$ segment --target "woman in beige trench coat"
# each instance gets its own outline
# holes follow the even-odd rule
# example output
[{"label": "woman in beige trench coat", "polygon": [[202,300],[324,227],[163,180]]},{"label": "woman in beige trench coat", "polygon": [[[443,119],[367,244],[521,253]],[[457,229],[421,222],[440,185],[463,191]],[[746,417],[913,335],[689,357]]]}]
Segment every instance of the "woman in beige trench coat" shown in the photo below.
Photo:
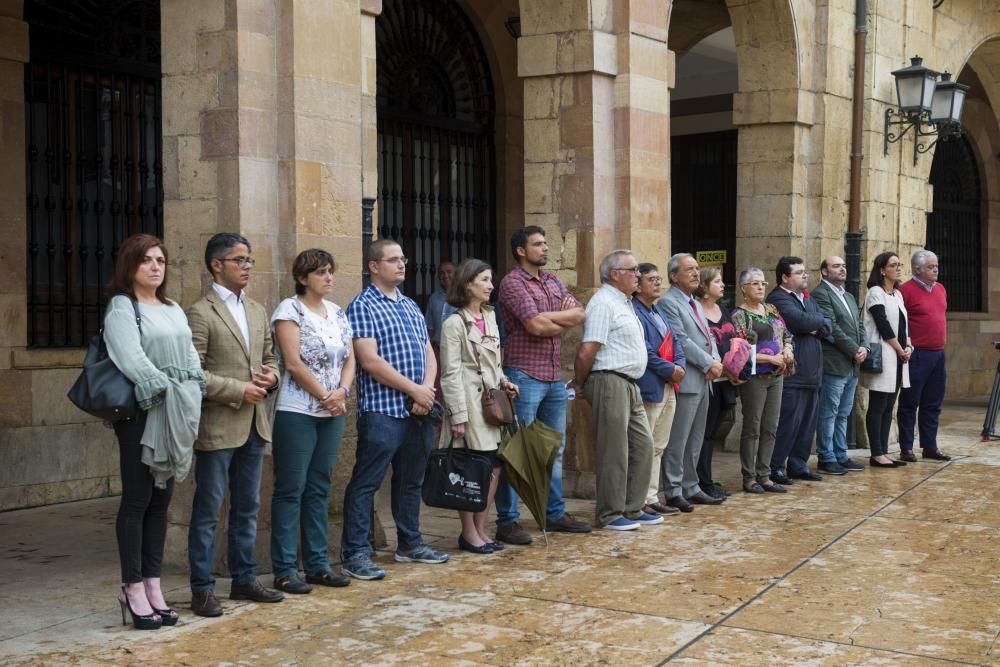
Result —
[{"label": "woman in beige trench coat", "polygon": [[445,405],[445,415],[441,433],[440,447],[452,443],[486,454],[494,462],[486,508],[480,512],[459,512],[462,528],[458,541],[460,549],[480,555],[502,550],[503,546],[489,538],[486,529],[487,516],[495,493],[501,465],[497,453],[501,438],[501,428],[485,423],[481,405],[482,392],[487,388],[500,388],[513,398],[518,388],[502,375],[500,343],[496,317],[488,302],[493,289],[492,270],[486,262],[469,258],[459,265],[448,293],[448,302],[459,310],[443,322],[440,345],[441,381]]}]

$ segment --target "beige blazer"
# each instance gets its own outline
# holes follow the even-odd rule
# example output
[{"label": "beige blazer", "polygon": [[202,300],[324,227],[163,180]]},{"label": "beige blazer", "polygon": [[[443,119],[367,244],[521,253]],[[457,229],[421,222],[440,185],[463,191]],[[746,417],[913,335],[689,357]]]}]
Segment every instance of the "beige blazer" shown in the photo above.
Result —
[{"label": "beige blazer", "polygon": [[277,376],[277,364],[273,351],[272,337],[267,315],[262,305],[248,298],[244,301],[250,337],[249,354],[241,331],[228,308],[213,288],[206,295],[187,310],[188,321],[192,332],[194,346],[200,357],[207,381],[206,397],[203,402],[199,434],[194,447],[200,450],[215,450],[239,447],[247,441],[254,419],[259,436],[266,442],[270,442],[272,430],[270,412],[266,407],[266,402],[255,405],[243,402],[244,384],[252,379],[252,372],[267,366]]},{"label": "beige blazer", "polygon": [[901,374],[901,386],[896,387],[897,367],[899,363],[895,350],[881,338],[869,309],[875,305],[883,305],[890,327],[897,336],[900,313],[908,323],[906,310],[901,293],[897,288],[892,296],[887,294],[882,287],[876,286],[869,289],[864,304],[863,321],[870,348],[880,345],[882,351],[883,373],[861,373],[860,383],[870,390],[891,393],[910,386],[909,368],[908,364],[903,364]]},{"label": "beige blazer", "polygon": [[[485,338],[476,327],[471,313],[463,309],[449,316],[442,325],[440,348],[441,382],[445,406],[445,411],[439,446],[446,447],[451,439],[451,424],[456,423],[466,423],[465,441],[455,440],[455,447],[465,446],[474,450],[497,450],[501,437],[500,428],[486,423],[483,417],[481,399],[484,384],[490,388],[497,388],[503,376],[501,368],[501,353],[496,318],[492,308],[483,305],[487,334]],[[480,364],[476,362],[475,351],[480,356]]]}]

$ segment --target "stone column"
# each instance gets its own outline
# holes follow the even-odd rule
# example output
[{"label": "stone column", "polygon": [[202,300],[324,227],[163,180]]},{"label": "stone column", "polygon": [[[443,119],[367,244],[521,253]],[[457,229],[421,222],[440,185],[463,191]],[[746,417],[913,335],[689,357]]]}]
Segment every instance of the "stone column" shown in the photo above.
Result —
[{"label": "stone column", "polygon": [[[525,120],[525,224],[543,227],[551,250],[549,267],[585,302],[600,284],[597,266],[604,255],[615,247],[633,247],[642,259],[664,263],[669,253],[669,87],[674,71],[673,55],[666,46],[666,9],[654,3],[575,2],[560,3],[521,2],[522,36],[518,43],[519,74],[524,80]],[[594,459],[589,406],[581,399],[573,402],[568,422],[564,494],[586,497],[594,496]],[[581,330],[577,329],[563,336],[563,375],[570,377]]]}]

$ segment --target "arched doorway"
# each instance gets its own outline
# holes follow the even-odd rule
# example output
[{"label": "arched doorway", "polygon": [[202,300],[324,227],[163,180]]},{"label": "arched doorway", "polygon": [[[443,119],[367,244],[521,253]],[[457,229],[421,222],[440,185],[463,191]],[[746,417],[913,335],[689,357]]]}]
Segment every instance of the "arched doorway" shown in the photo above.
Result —
[{"label": "arched doorway", "polygon": [[964,136],[939,142],[936,146],[929,181],[934,189],[933,211],[928,214],[926,238],[926,248],[936,253],[942,259],[939,279],[948,289],[949,310],[960,312],[978,312],[983,310],[983,259],[981,250],[983,246],[982,203],[978,164],[969,140]]},{"label": "arched doorway", "polygon": [[493,134],[495,106],[492,82],[485,52],[466,16],[454,0],[386,0],[376,22],[379,203],[379,237],[398,240],[410,261],[404,291],[423,305],[436,286],[436,268],[444,260],[458,261],[475,256],[495,265],[495,156]]}]

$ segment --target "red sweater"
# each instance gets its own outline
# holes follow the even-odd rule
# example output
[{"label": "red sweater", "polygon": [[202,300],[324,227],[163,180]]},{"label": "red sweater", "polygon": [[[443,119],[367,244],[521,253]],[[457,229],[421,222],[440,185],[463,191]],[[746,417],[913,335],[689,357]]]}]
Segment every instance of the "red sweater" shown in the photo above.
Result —
[{"label": "red sweater", "polygon": [[903,283],[899,288],[902,294],[907,312],[908,324],[907,328],[912,344],[915,348],[930,350],[943,350],[946,342],[946,324],[947,296],[945,288],[938,282],[930,293],[918,282],[912,279]]}]

